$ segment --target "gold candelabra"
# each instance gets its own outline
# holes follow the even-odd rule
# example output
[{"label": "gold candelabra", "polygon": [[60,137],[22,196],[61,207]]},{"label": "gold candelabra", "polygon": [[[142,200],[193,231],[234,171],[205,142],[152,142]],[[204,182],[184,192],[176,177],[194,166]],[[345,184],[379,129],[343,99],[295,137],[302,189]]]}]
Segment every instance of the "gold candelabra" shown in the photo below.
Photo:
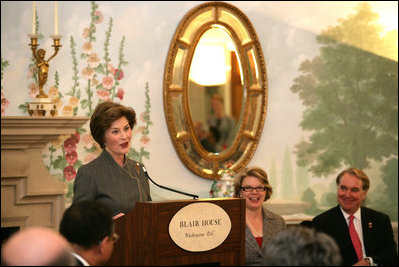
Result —
[{"label": "gold candelabra", "polygon": [[48,97],[43,88],[47,81],[49,68],[49,61],[57,55],[59,50],[61,46],[60,43],[61,35],[52,35],[53,42],[54,52],[46,61],[45,57],[46,51],[43,49],[37,49],[39,45],[38,42],[38,34],[28,34],[28,37],[30,37],[31,42],[30,44],[33,56],[35,58],[37,74],[37,78],[39,89],[39,93],[37,96],[37,101],[29,103],[28,111],[30,115],[45,116],[47,110],[53,117],[56,113],[56,105]]}]

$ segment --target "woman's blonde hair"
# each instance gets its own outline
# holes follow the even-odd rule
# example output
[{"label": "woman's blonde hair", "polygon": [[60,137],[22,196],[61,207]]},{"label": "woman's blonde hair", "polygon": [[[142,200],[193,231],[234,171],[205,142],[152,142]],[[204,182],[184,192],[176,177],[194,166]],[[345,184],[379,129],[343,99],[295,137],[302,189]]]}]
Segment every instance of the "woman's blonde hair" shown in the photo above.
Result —
[{"label": "woman's blonde hair", "polygon": [[266,189],[265,191],[266,193],[264,201],[268,200],[271,196],[273,192],[273,190],[270,184],[269,183],[267,173],[262,168],[258,167],[254,166],[256,167],[247,167],[236,176],[234,182],[234,192],[236,197],[239,197],[242,185],[243,179],[249,176],[250,176],[258,178],[265,187]]}]

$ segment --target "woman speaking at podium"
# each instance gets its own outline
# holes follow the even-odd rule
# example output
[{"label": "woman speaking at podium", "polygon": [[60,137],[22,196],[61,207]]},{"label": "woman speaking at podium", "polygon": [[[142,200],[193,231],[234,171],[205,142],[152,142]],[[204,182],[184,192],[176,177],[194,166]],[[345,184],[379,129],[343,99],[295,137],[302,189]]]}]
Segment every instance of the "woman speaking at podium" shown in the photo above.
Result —
[{"label": "woman speaking at podium", "polygon": [[102,149],[102,153],[95,159],[89,163],[80,167],[75,178],[73,203],[83,200],[94,200],[102,203],[111,209],[114,216],[126,213],[133,210],[136,202],[145,201],[151,201],[149,183],[148,179],[143,170],[143,165],[127,157],[129,151],[133,128],[136,123],[136,115],[133,108],[124,106],[113,102],[104,102],[97,105],[91,117],[90,126],[91,134],[95,141],[99,144]]}]

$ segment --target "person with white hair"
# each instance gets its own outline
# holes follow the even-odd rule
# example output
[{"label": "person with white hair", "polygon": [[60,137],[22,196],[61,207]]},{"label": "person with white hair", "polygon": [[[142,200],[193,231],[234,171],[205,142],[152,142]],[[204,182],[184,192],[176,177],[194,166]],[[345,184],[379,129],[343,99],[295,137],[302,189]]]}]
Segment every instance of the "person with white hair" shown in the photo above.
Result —
[{"label": "person with white hair", "polygon": [[17,232],[10,237],[3,246],[1,254],[1,262],[2,266],[74,266],[76,263],[71,253],[71,248],[67,240],[63,237],[55,230],[49,228],[33,226],[35,227],[29,227]]}]

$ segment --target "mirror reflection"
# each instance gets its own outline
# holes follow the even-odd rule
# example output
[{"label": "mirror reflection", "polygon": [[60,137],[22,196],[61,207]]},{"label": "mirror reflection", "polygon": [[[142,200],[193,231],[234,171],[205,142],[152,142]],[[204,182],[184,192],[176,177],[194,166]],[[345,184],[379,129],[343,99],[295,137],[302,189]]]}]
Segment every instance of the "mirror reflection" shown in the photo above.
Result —
[{"label": "mirror reflection", "polygon": [[225,28],[219,25],[214,25],[202,35],[195,49],[189,71],[188,84],[188,99],[192,121],[196,137],[201,146],[208,151],[217,154],[227,150],[233,143],[238,129],[243,103],[243,95],[242,74],[241,65],[237,56],[237,50],[235,45]]}]

